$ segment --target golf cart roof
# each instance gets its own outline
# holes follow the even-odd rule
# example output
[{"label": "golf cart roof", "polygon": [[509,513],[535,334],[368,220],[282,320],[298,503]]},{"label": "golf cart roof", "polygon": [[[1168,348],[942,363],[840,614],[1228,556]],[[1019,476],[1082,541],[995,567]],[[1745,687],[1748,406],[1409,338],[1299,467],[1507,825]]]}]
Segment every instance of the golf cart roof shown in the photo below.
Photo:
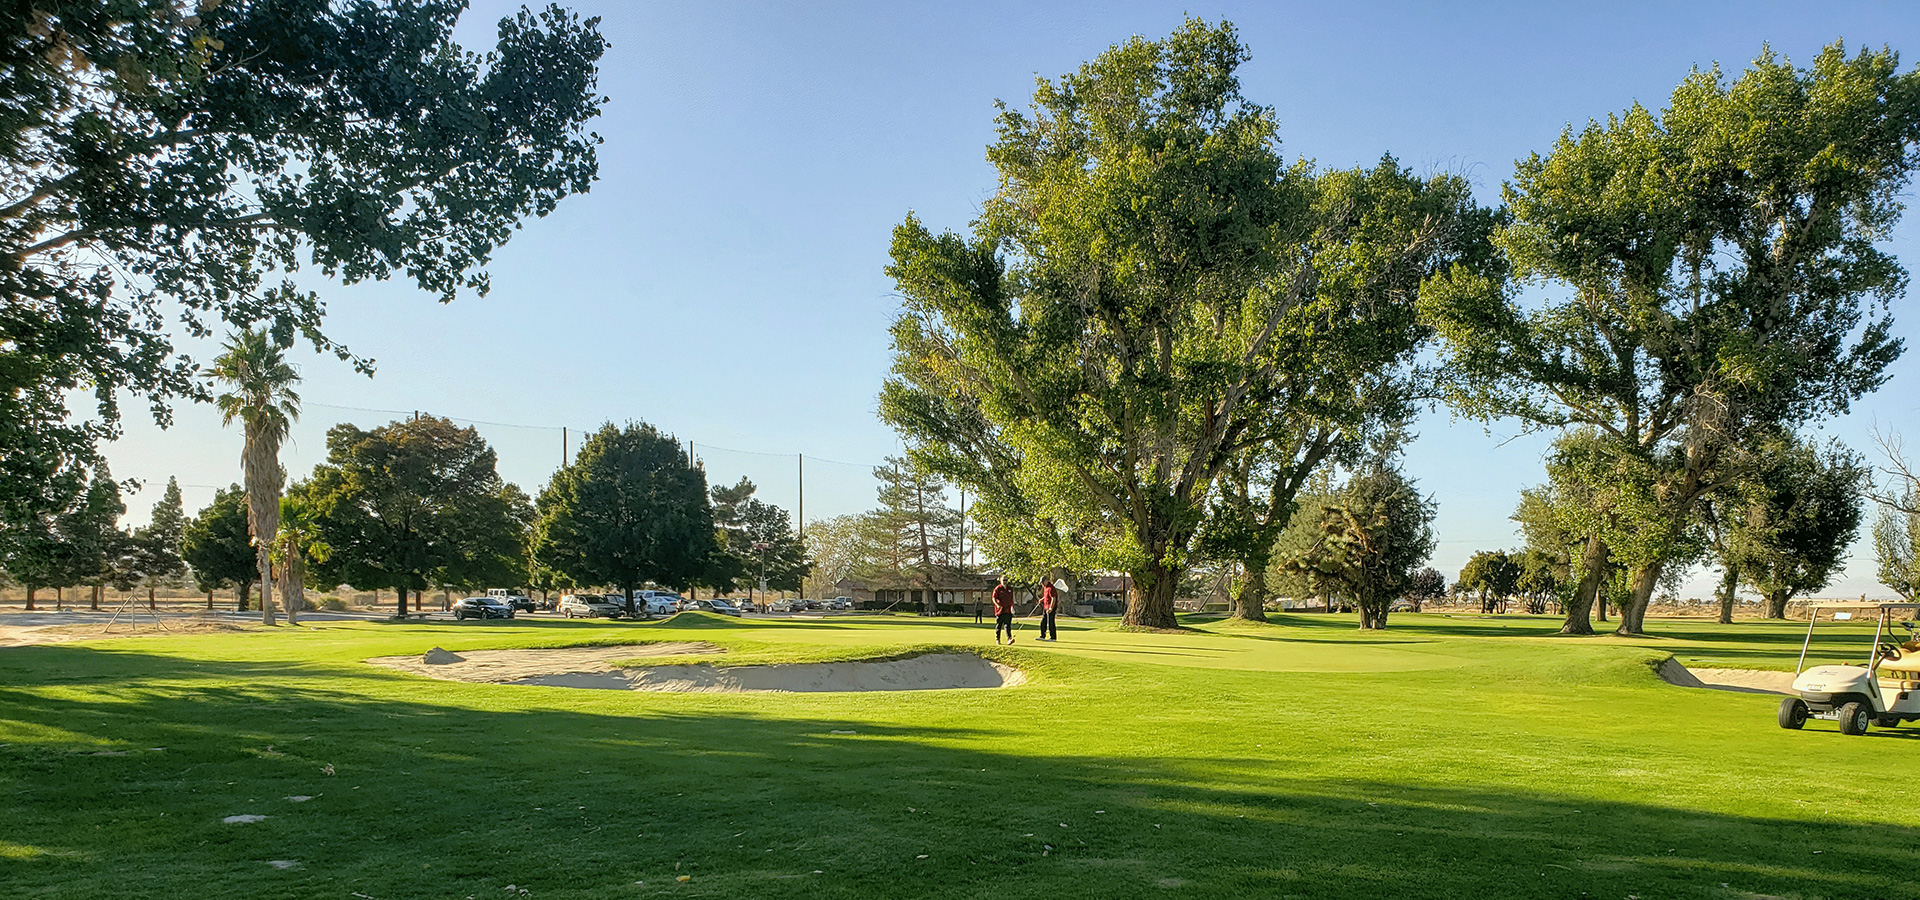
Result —
[{"label": "golf cart roof", "polygon": [[1802,601],[1795,604],[1803,607],[1818,610],[1885,610],[1889,611],[1908,610],[1920,611],[1920,602],[1873,602],[1851,601]]}]

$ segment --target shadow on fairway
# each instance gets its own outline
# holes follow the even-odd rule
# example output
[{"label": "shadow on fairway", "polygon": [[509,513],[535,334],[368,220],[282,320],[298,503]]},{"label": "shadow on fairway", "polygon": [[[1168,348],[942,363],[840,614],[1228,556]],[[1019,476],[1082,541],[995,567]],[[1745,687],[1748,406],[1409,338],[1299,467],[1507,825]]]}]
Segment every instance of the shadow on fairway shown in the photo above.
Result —
[{"label": "shadow on fairway", "polygon": [[[1002,722],[1060,711],[1019,693],[940,701],[925,727],[873,722],[896,698],[834,703],[783,698],[750,712],[742,700],[428,684],[318,666],[193,661],[133,651],[49,646],[0,658],[0,822],[0,878],[16,895],[38,897],[499,896],[509,883],[547,898],[631,896],[662,888],[704,898],[1019,898],[1192,896],[1358,898],[1527,897],[1920,897],[1910,875],[1920,864],[1920,828],[1851,822],[1810,797],[1805,821],[1717,814],[1663,804],[1652,786],[1641,803],[1604,802],[1581,796],[1572,772],[1567,793],[1295,775],[1274,760],[1085,752],[1071,746],[1037,749]],[[267,815],[255,824],[222,825],[223,816]],[[943,715],[966,701],[991,705]]]}]

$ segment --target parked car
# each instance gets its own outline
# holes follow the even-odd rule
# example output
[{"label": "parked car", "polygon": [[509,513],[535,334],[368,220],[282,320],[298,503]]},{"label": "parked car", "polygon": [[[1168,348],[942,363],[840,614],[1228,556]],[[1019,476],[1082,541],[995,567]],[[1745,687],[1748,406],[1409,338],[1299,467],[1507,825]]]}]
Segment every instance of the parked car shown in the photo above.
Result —
[{"label": "parked car", "polygon": [[650,616],[669,616],[681,610],[679,605],[680,599],[676,595],[658,594],[644,597],[636,596],[636,604],[642,606],[644,614]]},{"label": "parked car", "polygon": [[510,595],[502,599],[514,610],[531,612],[540,608],[539,604],[531,598],[523,595]]},{"label": "parked car", "polygon": [[768,608],[768,612],[781,613],[789,613],[794,611],[794,601],[783,599],[772,601]]},{"label": "parked car", "polygon": [[827,601],[827,608],[834,610],[851,610],[853,607],[853,600],[849,597],[837,597]]},{"label": "parked car", "polygon": [[616,618],[624,615],[624,605],[611,603],[605,596],[590,594],[569,594],[561,597],[557,606],[557,611],[566,618],[582,618],[603,617]]},{"label": "parked car", "polygon": [[467,618],[489,619],[494,618],[514,619],[515,611],[511,606],[496,597],[483,596],[461,598],[452,604],[452,611],[456,620],[463,620]]},{"label": "parked car", "polygon": [[[634,593],[632,604],[634,612],[630,618],[637,618],[655,614],[650,611],[650,592],[642,590]],[[614,605],[617,611],[614,617],[618,618],[627,617],[627,600],[624,594],[618,593],[604,595],[607,601]]]},{"label": "parked car", "polygon": [[723,599],[716,599],[710,600],[697,599],[684,601],[682,605],[682,611],[695,611],[708,612],[717,614],[739,616],[742,612],[727,600]]}]

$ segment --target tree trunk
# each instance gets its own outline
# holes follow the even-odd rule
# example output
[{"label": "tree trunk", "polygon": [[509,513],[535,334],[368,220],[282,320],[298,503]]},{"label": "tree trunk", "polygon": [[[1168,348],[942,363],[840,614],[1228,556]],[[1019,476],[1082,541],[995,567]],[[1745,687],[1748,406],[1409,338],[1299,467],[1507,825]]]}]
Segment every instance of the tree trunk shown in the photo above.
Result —
[{"label": "tree trunk", "polygon": [[102,586],[97,584],[92,586],[90,597],[90,609],[97,611],[100,607],[100,603],[102,591]]},{"label": "tree trunk", "polygon": [[1266,571],[1271,558],[1266,554],[1255,554],[1241,560],[1248,573],[1231,607],[1230,618],[1254,622],[1268,622],[1264,609],[1264,596],[1266,592]]},{"label": "tree trunk", "polygon": [[206,606],[207,610],[212,610],[214,607],[214,591],[206,591]]},{"label": "tree trunk", "polygon": [[1582,560],[1582,577],[1567,608],[1565,619],[1559,633],[1573,635],[1592,635],[1594,631],[1590,616],[1600,592],[1601,582],[1604,576],[1607,551],[1603,542],[1597,536],[1589,538]]},{"label": "tree trunk", "polygon": [[1175,614],[1174,600],[1180,573],[1176,568],[1155,563],[1133,572],[1123,624],[1130,626],[1152,628],[1176,628],[1178,624]]},{"label": "tree trunk", "polygon": [[1361,630],[1380,630],[1385,628],[1391,601],[1385,603],[1371,604],[1364,602],[1358,603]]},{"label": "tree trunk", "polygon": [[1620,610],[1620,623],[1615,633],[1624,636],[1644,634],[1644,618],[1664,564],[1657,561],[1637,569],[1632,575],[1630,592],[1627,601]]},{"label": "tree trunk", "polygon": [[236,584],[236,612],[244,612],[250,610],[250,597],[252,581],[244,581]]},{"label": "tree trunk", "polygon": [[1724,571],[1722,582],[1718,591],[1719,609],[1718,623],[1723,624],[1731,624],[1733,620],[1732,615],[1737,593],[1738,577],[1738,570],[1731,566],[1727,566]]},{"label": "tree trunk", "polygon": [[289,546],[282,567],[281,597],[289,625],[297,624],[298,611],[303,602],[304,567],[297,547]]},{"label": "tree trunk", "polygon": [[267,544],[256,539],[256,560],[260,583],[260,603],[263,624],[270,625],[276,624],[276,618],[273,606],[273,590],[274,580],[270,556],[270,550]]},{"label": "tree trunk", "polygon": [[155,596],[155,590],[152,585],[149,585],[147,590],[150,610],[156,610],[157,608]]},{"label": "tree trunk", "polygon": [[397,617],[404,619],[408,614],[408,590],[403,586],[396,586],[397,604]]},{"label": "tree trunk", "polygon": [[36,608],[35,603],[37,587],[28,586],[26,590],[25,607],[26,611],[34,611]]},{"label": "tree trunk", "polygon": [[1791,594],[1785,590],[1774,590],[1768,592],[1765,597],[1767,618],[1774,619],[1785,619],[1787,605]]}]

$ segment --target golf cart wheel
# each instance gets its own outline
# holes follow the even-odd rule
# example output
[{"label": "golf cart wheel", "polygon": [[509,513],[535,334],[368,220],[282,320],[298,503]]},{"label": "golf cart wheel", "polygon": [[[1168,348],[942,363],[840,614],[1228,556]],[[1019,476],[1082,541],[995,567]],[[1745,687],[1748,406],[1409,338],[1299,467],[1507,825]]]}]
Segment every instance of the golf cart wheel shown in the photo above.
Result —
[{"label": "golf cart wheel", "polygon": [[1809,711],[1807,706],[1802,699],[1795,697],[1787,697],[1780,702],[1778,713],[1778,724],[1782,729],[1798,730],[1803,727],[1808,717]]},{"label": "golf cart wheel", "polygon": [[1837,710],[1840,729],[1843,734],[1852,735],[1864,735],[1868,729],[1870,717],[1869,711],[1865,704],[1855,701],[1844,704]]}]

